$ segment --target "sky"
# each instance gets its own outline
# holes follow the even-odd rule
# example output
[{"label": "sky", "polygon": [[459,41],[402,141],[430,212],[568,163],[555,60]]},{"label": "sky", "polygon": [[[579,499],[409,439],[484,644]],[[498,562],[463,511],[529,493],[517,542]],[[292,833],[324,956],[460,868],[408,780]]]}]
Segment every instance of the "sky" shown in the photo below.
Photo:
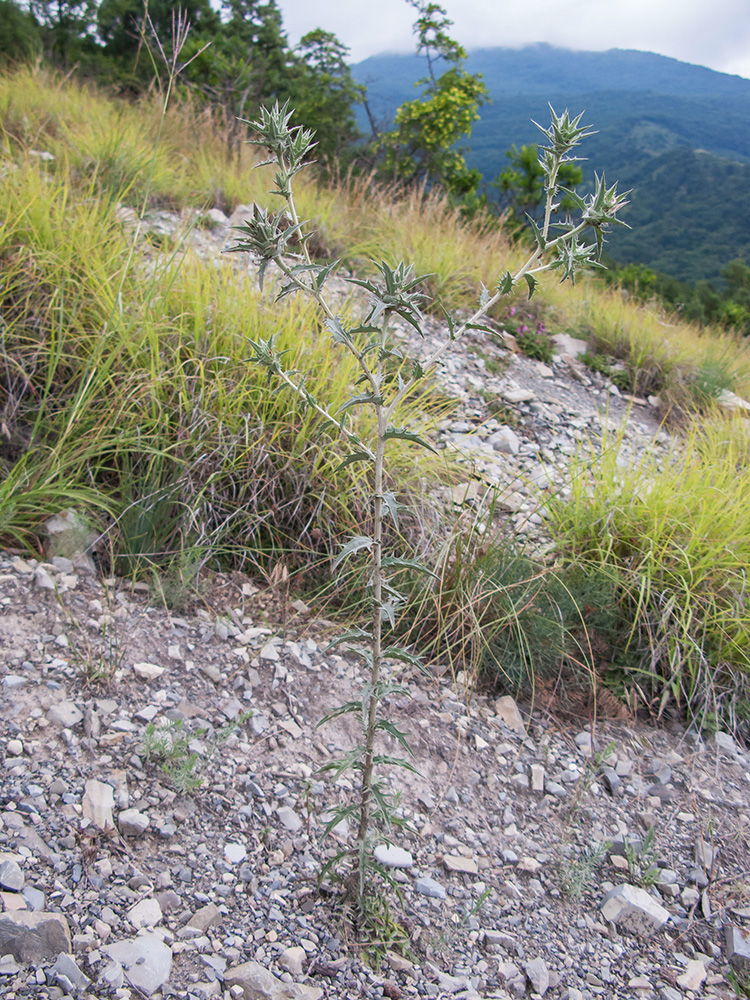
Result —
[{"label": "sky", "polygon": [[[540,41],[570,49],[600,51],[612,48],[637,49],[656,53],[724,72],[750,78],[750,0],[442,0],[441,5],[454,23],[450,34],[467,49],[499,46],[518,47]],[[416,13],[405,0],[277,0],[290,42],[294,45],[304,33],[317,27],[334,32],[350,49],[353,63],[380,52],[413,52],[414,42],[411,27]]]}]

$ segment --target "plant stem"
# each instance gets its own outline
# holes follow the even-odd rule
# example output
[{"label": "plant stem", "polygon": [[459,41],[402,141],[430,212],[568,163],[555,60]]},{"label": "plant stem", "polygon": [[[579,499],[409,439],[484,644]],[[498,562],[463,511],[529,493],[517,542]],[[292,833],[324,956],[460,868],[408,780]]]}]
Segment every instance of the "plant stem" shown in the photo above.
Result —
[{"label": "plant stem", "polygon": [[[372,639],[372,661],[360,793],[360,817],[357,840],[360,851],[364,850],[369,828],[372,787],[374,748],[379,698],[378,689],[382,664],[382,627],[383,623],[381,611],[383,591],[382,556],[382,529],[384,470],[387,422],[382,406],[378,406],[378,436],[374,467],[372,568],[373,574]],[[360,899],[363,893],[364,886],[360,885]]]}]

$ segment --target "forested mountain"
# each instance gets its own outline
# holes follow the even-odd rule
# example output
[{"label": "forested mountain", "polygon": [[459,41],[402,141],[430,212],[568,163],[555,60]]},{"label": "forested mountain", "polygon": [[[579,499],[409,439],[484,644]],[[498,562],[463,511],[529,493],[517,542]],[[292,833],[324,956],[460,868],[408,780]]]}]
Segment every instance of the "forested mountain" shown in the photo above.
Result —
[{"label": "forested mountain", "polygon": [[[481,109],[481,120],[474,126],[468,163],[480,169],[487,186],[506,165],[505,150],[537,141],[539,134],[532,121],[546,122],[548,100],[558,110],[582,111],[599,132],[587,142],[584,185],[593,181],[594,167],[632,191],[632,203],[622,215],[634,228],[613,233],[609,248],[613,256],[622,262],[637,261],[685,281],[717,278],[728,261],[739,256],[750,258],[750,202],[746,194],[750,177],[750,81],[649,53],[616,49],[605,53],[575,52],[540,44],[520,49],[493,48],[470,52],[466,69],[482,73],[493,101]],[[367,84],[370,109],[376,121],[389,123],[397,106],[414,95],[414,82],[425,75],[425,61],[408,55],[385,55],[368,59],[352,67],[355,79]]]}]

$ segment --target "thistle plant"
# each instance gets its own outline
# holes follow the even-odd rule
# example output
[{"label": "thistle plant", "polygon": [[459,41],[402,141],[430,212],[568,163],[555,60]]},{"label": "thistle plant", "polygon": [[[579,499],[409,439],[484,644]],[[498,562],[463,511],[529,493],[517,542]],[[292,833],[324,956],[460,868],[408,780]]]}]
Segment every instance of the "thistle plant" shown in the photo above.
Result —
[{"label": "thistle plant", "polygon": [[[268,150],[271,156],[261,164],[275,166],[273,193],[281,199],[280,209],[273,213],[256,206],[231,251],[249,252],[256,258],[261,286],[272,264],[276,270],[278,300],[298,291],[314,298],[332,342],[355,357],[360,375],[352,395],[336,413],[307,390],[305,373],[287,369],[284,356],[271,339],[249,342],[254,361],[265,369],[269,379],[285,385],[338,431],[351,448],[342,464],[363,463],[371,491],[368,531],[348,539],[333,562],[334,573],[346,560],[366,558],[369,562],[369,608],[365,622],[337,637],[333,642],[363,660],[368,672],[359,699],[337,706],[322,722],[351,712],[361,719],[361,739],[347,754],[327,767],[337,776],[352,770],[359,776],[357,800],[339,807],[330,819],[329,828],[348,818],[356,818],[356,844],[336,857],[333,864],[344,868],[344,883],[363,921],[371,911],[369,872],[378,869],[370,854],[376,832],[387,839],[392,825],[398,821],[394,797],[387,792],[380,777],[381,767],[414,768],[406,756],[397,757],[381,750],[378,737],[392,737],[410,754],[407,737],[379,711],[386,695],[404,690],[394,680],[393,661],[422,666],[419,657],[392,639],[405,599],[394,586],[394,574],[400,569],[430,572],[429,567],[386,551],[385,521],[390,520],[398,530],[401,503],[388,482],[386,455],[392,439],[405,439],[432,451],[432,445],[398,422],[399,408],[420,382],[435,372],[453,342],[472,329],[483,329],[483,320],[495,305],[524,282],[530,296],[542,271],[559,270],[563,279],[574,279],[579,270],[597,264],[605,231],[614,223],[626,200],[597,177],[595,191],[585,199],[575,197],[580,219],[551,225],[560,168],[589,130],[576,119],[554,113],[540,158],[547,182],[544,221],[536,228],[534,249],[515,273],[500,273],[492,290],[482,286],[478,308],[463,322],[446,315],[446,340],[425,360],[408,359],[394,333],[394,321],[402,320],[423,336],[424,279],[405,263],[374,262],[374,278],[346,277],[347,282],[365,291],[367,303],[360,322],[351,324],[331,306],[325,287],[340,262],[322,263],[313,261],[306,245],[311,233],[296,214],[292,178],[308,164],[315,144],[313,132],[290,124],[291,110],[277,105],[271,110],[263,109],[257,121],[247,123],[255,135],[250,141]],[[374,415],[374,432],[363,438],[351,413],[360,407],[369,407]],[[593,227],[596,240],[585,244],[581,234]]]}]

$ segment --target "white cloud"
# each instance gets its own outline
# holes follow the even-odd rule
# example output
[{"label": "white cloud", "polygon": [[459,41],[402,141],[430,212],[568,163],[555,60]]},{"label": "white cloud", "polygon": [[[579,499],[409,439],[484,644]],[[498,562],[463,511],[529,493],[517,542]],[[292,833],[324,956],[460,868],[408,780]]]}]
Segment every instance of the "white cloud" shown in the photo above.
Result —
[{"label": "white cloud", "polygon": [[[655,52],[714,69],[750,77],[750,5],[747,0],[441,0],[454,24],[452,34],[466,47],[520,46],[538,41],[580,50],[605,50],[609,48],[632,48]],[[411,28],[416,12],[403,0],[277,0],[291,41],[296,42],[302,34],[318,26],[334,32],[351,49],[354,62],[383,51],[413,51],[414,41]]]}]

